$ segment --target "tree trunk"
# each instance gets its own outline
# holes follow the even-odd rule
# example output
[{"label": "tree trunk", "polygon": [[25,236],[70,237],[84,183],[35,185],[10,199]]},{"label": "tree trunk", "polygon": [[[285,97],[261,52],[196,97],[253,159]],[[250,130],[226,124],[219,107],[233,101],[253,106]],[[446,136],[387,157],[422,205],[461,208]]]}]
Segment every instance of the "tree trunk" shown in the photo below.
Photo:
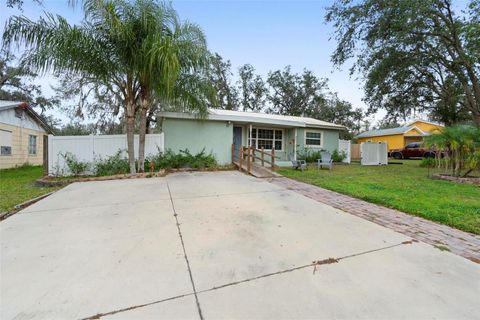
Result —
[{"label": "tree trunk", "polygon": [[151,105],[150,97],[150,93],[147,86],[140,87],[140,115],[139,138],[139,150],[138,154],[139,168],[139,172],[145,172],[144,164],[145,160],[145,141],[146,137],[145,137],[147,130],[147,115]]},{"label": "tree trunk", "polygon": [[128,103],[126,113],[127,118],[126,121],[127,141],[128,157],[130,170],[130,174],[135,174],[136,172],[135,160],[134,149],[134,137],[135,115],[135,106],[130,103]]},{"label": "tree trunk", "polygon": [[147,102],[143,100],[141,101],[142,105],[140,111],[140,116],[139,137],[139,154],[138,152],[139,158],[138,157],[139,165],[139,172],[145,172],[144,168],[145,158],[145,143],[147,128],[146,126],[147,122],[147,109],[148,111]]}]

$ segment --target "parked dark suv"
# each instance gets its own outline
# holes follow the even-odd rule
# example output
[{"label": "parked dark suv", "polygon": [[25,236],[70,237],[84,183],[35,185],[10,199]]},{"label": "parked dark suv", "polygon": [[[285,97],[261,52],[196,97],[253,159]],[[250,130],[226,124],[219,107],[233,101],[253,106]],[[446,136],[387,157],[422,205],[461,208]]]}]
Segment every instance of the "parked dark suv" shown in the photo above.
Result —
[{"label": "parked dark suv", "polygon": [[436,151],[431,149],[427,149],[422,147],[422,142],[414,142],[406,145],[404,148],[400,149],[394,149],[390,152],[390,156],[396,159],[421,158],[420,157],[428,158],[428,157],[432,158],[435,157]]}]

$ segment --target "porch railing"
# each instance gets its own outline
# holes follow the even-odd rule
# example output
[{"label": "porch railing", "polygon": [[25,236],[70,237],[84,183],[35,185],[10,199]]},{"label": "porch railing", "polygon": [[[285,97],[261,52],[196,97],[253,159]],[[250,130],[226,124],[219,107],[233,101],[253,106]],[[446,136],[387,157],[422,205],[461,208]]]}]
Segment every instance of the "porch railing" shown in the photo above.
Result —
[{"label": "porch railing", "polygon": [[241,146],[239,149],[237,154],[234,144],[233,143],[231,148],[232,156],[232,163],[235,163],[237,161],[240,170],[244,170],[244,165],[246,165],[247,171],[249,173],[251,173],[252,166],[255,160],[259,160],[262,167],[265,167],[265,164],[269,164],[272,170],[274,169],[276,156],[275,155],[275,149],[273,149],[269,152],[265,151],[264,148],[259,149],[252,147],[247,147]]}]

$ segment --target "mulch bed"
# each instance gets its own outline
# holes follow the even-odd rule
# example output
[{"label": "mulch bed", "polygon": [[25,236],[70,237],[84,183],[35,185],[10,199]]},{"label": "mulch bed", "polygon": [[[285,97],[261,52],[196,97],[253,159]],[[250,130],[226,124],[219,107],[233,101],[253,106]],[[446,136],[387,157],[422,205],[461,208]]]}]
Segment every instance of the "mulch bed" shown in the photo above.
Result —
[{"label": "mulch bed", "polygon": [[185,168],[173,169],[162,169],[157,172],[151,172],[131,174],[122,174],[107,176],[97,176],[99,177],[91,176],[75,177],[69,178],[67,177],[61,178],[49,176],[46,176],[36,180],[35,183],[38,186],[46,187],[57,186],[65,186],[71,183],[78,182],[101,181],[113,180],[130,179],[148,178],[157,177],[163,177],[170,173],[181,172],[211,171],[226,171],[235,169],[231,166],[226,166],[224,167],[211,168],[199,169]]},{"label": "mulch bed", "polygon": [[457,177],[446,174],[433,174],[432,177],[433,179],[444,180],[460,183],[472,184],[480,186],[480,177],[466,176],[468,177]]}]

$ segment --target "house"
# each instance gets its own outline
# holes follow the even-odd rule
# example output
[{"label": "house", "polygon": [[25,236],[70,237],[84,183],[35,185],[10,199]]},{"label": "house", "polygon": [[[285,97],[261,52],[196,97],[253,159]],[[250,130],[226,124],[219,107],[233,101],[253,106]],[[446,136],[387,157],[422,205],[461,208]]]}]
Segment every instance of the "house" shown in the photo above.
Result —
[{"label": "house", "polygon": [[0,169],[16,167],[25,164],[41,165],[43,162],[43,138],[53,131],[36,112],[24,102],[17,102],[0,100]]},{"label": "house", "polygon": [[290,158],[295,158],[297,150],[307,148],[332,151],[338,148],[340,131],[347,129],[343,126],[311,118],[236,111],[215,109],[209,109],[207,117],[202,120],[193,114],[174,112],[162,112],[158,114],[162,130],[164,134],[164,145],[166,150],[170,149],[175,152],[186,149],[193,153],[198,153],[204,149],[207,153],[212,153],[220,164],[227,164],[232,163],[232,143],[234,147],[234,157],[238,157],[238,153],[241,147],[251,146],[268,151],[274,149],[276,158],[275,163],[279,166],[291,165]]},{"label": "house", "polygon": [[416,120],[409,123],[404,126],[396,128],[383,129],[366,131],[354,137],[358,143],[370,141],[373,142],[386,142],[388,146],[388,151],[402,148],[409,143],[414,142],[422,142],[424,137],[436,132],[438,132],[445,126],[431,122],[420,120]]}]

